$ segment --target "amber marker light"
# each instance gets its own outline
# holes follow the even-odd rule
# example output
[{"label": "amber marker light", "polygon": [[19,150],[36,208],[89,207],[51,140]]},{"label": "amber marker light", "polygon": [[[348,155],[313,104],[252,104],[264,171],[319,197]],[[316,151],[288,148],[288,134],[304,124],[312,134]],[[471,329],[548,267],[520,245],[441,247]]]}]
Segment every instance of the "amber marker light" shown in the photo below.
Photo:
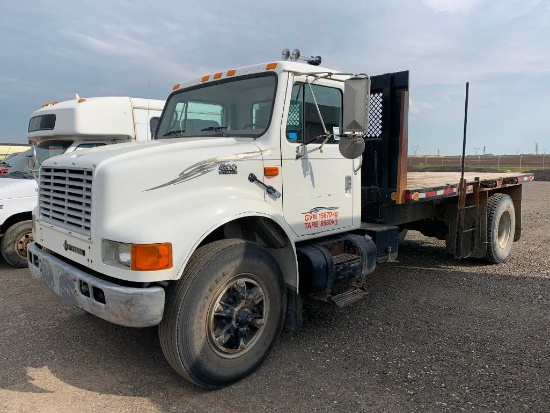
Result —
[{"label": "amber marker light", "polygon": [[207,76],[203,76],[201,79],[201,82],[205,82],[209,80],[210,76],[209,75],[205,75]]},{"label": "amber marker light", "polygon": [[218,73],[214,74],[213,78],[216,79],[220,79],[222,77],[223,73],[219,72],[221,73]]},{"label": "amber marker light", "polygon": [[163,270],[171,268],[173,264],[172,259],[172,248],[171,243],[163,243],[159,244],[133,244],[131,250],[131,269],[135,271],[150,271]]},{"label": "amber marker light", "polygon": [[269,167],[264,167],[264,176],[269,177],[274,177],[279,175],[279,167],[273,166],[267,166]]},{"label": "amber marker light", "polygon": [[173,86],[173,89],[174,91],[180,88],[180,83],[176,84]]},{"label": "amber marker light", "polygon": [[272,70],[276,69],[277,65],[277,63],[269,63],[268,65],[267,63],[266,70]]},{"label": "amber marker light", "polygon": [[236,74],[236,70],[234,69],[232,69],[228,71],[227,74],[228,77],[234,76]]}]

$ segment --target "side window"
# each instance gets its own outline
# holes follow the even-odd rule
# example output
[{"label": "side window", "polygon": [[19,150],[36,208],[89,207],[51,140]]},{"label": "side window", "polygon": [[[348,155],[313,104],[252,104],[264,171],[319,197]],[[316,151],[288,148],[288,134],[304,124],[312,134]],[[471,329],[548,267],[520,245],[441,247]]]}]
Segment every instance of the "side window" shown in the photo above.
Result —
[{"label": "side window", "polygon": [[102,143],[96,142],[98,143],[93,142],[95,143],[85,143],[78,145],[75,149],[75,151],[78,151],[92,148],[106,145],[106,143]]},{"label": "side window", "polygon": [[[287,140],[291,142],[301,143],[315,141],[315,137],[320,137],[319,142],[324,141],[324,131],[323,126],[315,105],[316,99],[328,133],[341,133],[342,119],[342,92],[338,89],[317,85],[311,85],[315,97],[315,101],[307,84],[300,83],[293,86],[292,94],[289,109],[286,131]],[[326,143],[337,143],[338,141],[334,139],[329,139]]]}]

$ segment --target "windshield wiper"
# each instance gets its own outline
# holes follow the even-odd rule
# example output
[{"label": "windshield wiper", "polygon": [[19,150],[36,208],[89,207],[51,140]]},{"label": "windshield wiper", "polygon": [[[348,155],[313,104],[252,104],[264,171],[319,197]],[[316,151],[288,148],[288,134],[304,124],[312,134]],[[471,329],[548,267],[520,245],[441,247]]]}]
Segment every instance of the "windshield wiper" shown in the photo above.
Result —
[{"label": "windshield wiper", "polygon": [[214,131],[217,133],[221,134],[222,136],[226,136],[226,134],[222,131],[225,129],[227,129],[227,126],[211,126],[201,129],[201,131]]},{"label": "windshield wiper", "polygon": [[185,130],[172,130],[162,135],[163,137],[175,135],[179,137],[184,137],[180,134],[183,133],[185,133]]}]

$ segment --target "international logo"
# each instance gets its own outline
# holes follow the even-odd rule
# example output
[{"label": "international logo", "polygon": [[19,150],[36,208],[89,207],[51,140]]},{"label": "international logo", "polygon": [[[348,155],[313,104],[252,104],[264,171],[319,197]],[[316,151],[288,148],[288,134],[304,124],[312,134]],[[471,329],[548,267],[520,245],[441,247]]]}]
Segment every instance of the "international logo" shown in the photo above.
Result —
[{"label": "international logo", "polygon": [[76,253],[80,255],[85,256],[85,250],[72,245],[67,242],[67,240],[65,240],[63,246],[64,250],[66,251],[70,251]]}]

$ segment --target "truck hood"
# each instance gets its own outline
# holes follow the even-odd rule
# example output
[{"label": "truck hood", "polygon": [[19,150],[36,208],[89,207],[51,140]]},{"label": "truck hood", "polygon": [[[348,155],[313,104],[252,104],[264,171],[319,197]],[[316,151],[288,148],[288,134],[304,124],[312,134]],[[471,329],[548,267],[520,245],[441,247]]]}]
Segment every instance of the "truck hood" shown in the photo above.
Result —
[{"label": "truck hood", "polygon": [[175,184],[212,171],[224,163],[254,158],[262,161],[263,154],[271,150],[262,150],[249,138],[219,137],[202,137],[198,138],[185,138],[110,145],[79,152],[75,152],[54,157],[46,160],[41,167],[73,167],[91,169],[98,173],[109,170],[109,175],[113,173],[129,175],[129,178],[141,179],[150,183],[155,182],[151,189],[158,187]]},{"label": "truck hood", "polygon": [[22,179],[4,178],[0,178],[0,200],[3,200],[19,198],[35,196],[37,195],[37,191],[38,185],[34,179]]}]

